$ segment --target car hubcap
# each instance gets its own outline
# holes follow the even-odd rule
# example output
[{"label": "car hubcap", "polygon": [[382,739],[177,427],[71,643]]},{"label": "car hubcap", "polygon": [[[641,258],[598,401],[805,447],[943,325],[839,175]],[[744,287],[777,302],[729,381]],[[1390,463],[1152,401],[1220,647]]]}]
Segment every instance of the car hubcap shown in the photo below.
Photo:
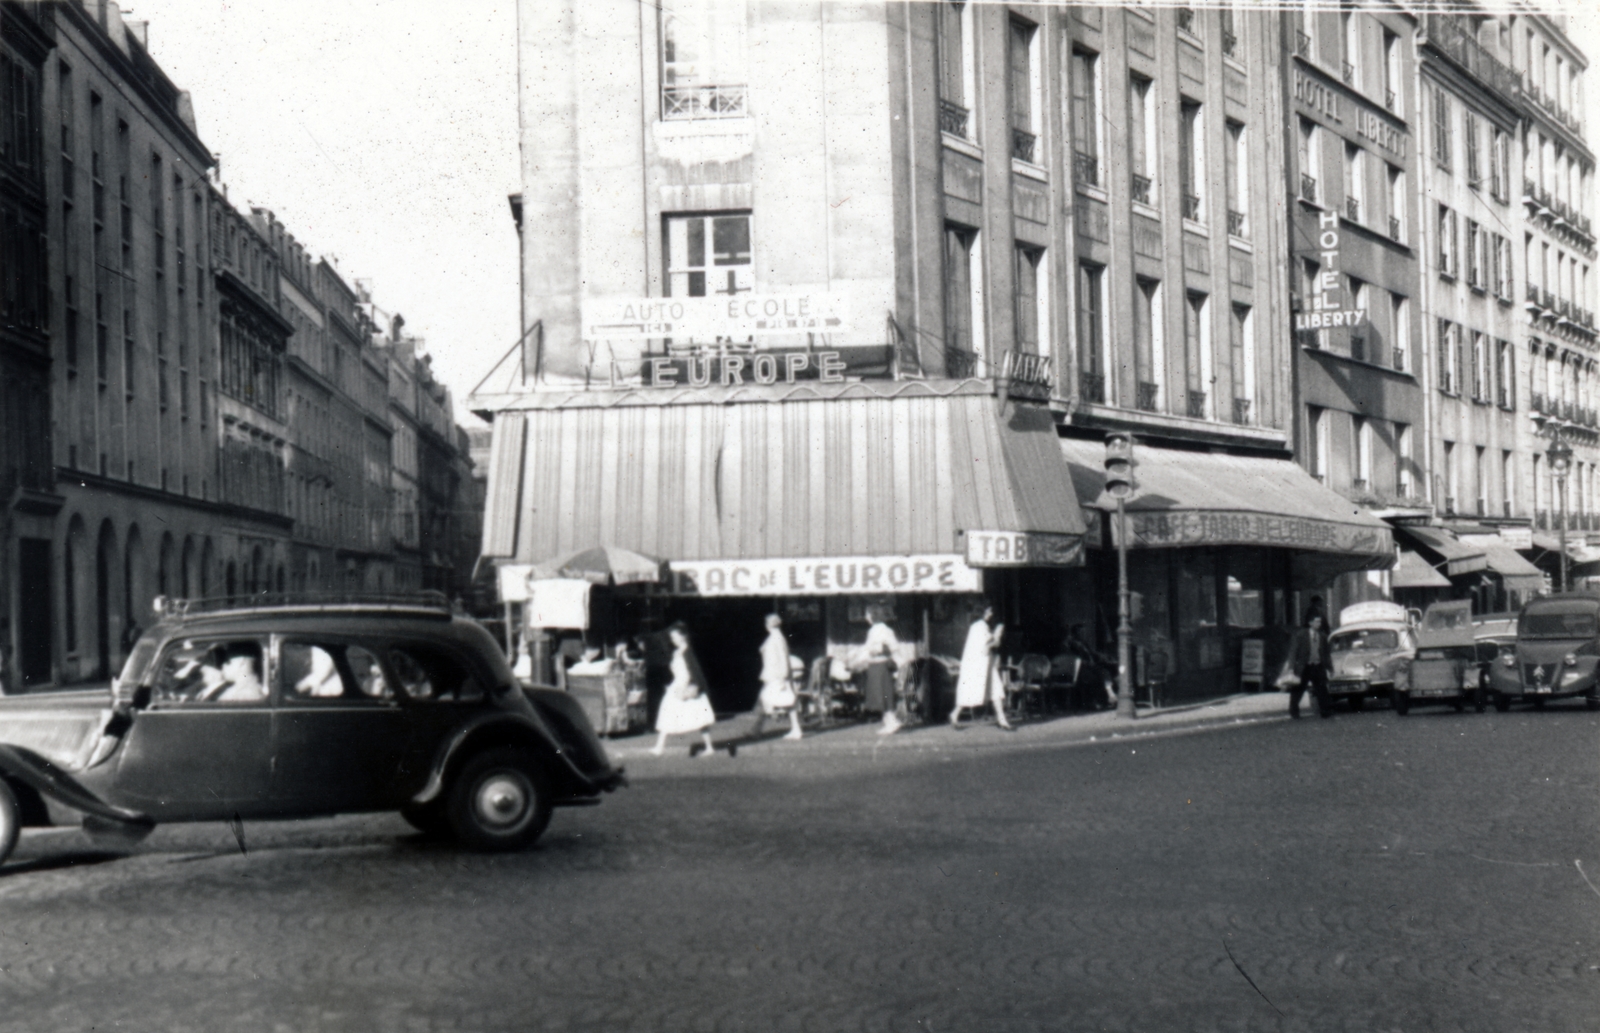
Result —
[{"label": "car hubcap", "polygon": [[484,780],[476,795],[476,809],[482,821],[487,825],[500,829],[513,826],[522,821],[528,812],[531,794],[525,780],[516,775],[508,773],[498,773]]}]

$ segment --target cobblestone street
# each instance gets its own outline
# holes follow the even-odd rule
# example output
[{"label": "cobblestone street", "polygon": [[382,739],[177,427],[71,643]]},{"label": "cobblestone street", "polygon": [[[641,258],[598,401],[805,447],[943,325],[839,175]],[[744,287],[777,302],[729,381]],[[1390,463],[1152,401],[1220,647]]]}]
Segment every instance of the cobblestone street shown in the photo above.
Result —
[{"label": "cobblestone street", "polygon": [[1001,1030],[1584,1030],[1600,1028],[1600,836],[1595,831],[1599,719],[1576,706],[1501,715],[1375,712],[1090,742],[1035,727],[1009,737],[990,727],[915,732],[879,752],[834,749],[826,735],[701,759],[626,757],[635,783],[594,809],[560,812],[540,845],[524,854],[481,857],[422,840],[391,815],[246,827],[244,855],[225,826],[164,827],[130,855],[100,852],[78,831],[30,833],[0,877],[0,1031],[107,1030],[852,1030],[990,1031]]}]

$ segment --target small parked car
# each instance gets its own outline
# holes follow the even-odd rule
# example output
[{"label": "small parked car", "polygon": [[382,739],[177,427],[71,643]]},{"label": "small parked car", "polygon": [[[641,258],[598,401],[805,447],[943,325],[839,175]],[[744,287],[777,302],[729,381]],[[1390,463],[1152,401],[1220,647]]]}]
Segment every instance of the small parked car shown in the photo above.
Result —
[{"label": "small parked car", "polygon": [[1589,709],[1600,709],[1600,689],[1596,669],[1600,661],[1600,597],[1582,594],[1564,594],[1535,599],[1525,605],[1517,621],[1514,650],[1502,653],[1490,669],[1490,695],[1497,711],[1506,712],[1514,701],[1527,700],[1540,709],[1550,699],[1583,696]]},{"label": "small parked car", "polygon": [[1399,667],[1391,700],[1395,712],[1404,717],[1413,705],[1450,704],[1460,713],[1470,701],[1480,714],[1486,707],[1486,694],[1482,686],[1483,663],[1498,652],[1498,648],[1487,642],[1480,644],[1472,618],[1470,600],[1435,602],[1428,607],[1417,631],[1417,649],[1414,657]]},{"label": "small parked car", "polygon": [[1411,617],[1405,607],[1391,602],[1373,601],[1346,606],[1340,613],[1340,627],[1330,635],[1328,690],[1331,703],[1344,698],[1352,710],[1361,710],[1366,697],[1389,696],[1394,683],[1396,669],[1414,654],[1415,640]]},{"label": "small parked car", "polygon": [[19,827],[80,822],[91,832],[137,841],[158,822],[296,818],[394,809],[421,831],[446,833],[472,849],[505,850],[527,846],[544,831],[554,806],[592,804],[624,782],[577,703],[560,690],[520,687],[490,633],[439,598],[376,602],[308,602],[263,606],[168,606],[166,616],[141,636],[111,689],[0,698],[0,862],[14,849]]}]

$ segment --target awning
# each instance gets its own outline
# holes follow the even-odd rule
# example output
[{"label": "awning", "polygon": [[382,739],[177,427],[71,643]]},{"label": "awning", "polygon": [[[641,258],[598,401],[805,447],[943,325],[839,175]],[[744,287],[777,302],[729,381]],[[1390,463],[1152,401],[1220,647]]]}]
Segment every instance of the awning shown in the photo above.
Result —
[{"label": "awning", "polygon": [[914,381],[883,386],[843,385],[834,398],[820,391],[748,402],[665,401],[645,393],[566,394],[556,403],[530,396],[527,409],[497,412],[494,421],[483,546],[484,556],[534,562],[579,549],[608,544],[675,561],[821,557],[942,555],[967,552],[967,538],[994,544],[1003,535],[1020,536],[1003,549],[1053,566],[1080,562],[1085,523],[1059,450],[1053,417],[1043,408],[1000,402],[990,390],[949,390]]},{"label": "awning", "polygon": [[[1387,569],[1394,564],[1394,543],[1389,525],[1320,484],[1291,460],[1235,456],[1217,453],[1142,446],[1135,448],[1135,493],[1127,505],[1131,547],[1140,548],[1221,545],[1267,546],[1295,550],[1298,573],[1309,581],[1359,569]],[[1062,444],[1081,504],[1101,509],[1114,509],[1110,499],[1102,497],[1104,445],[1096,440],[1063,439]]]},{"label": "awning", "polygon": [[1483,547],[1462,543],[1450,532],[1441,528],[1403,524],[1397,526],[1397,531],[1403,536],[1411,539],[1426,551],[1435,554],[1446,564],[1445,573],[1452,577],[1486,569],[1488,562]]},{"label": "awning", "polygon": [[1430,564],[1415,552],[1410,550],[1401,550],[1398,563],[1391,575],[1391,588],[1398,589],[1451,588],[1451,582]]},{"label": "awning", "polygon": [[1507,591],[1531,592],[1543,589],[1545,582],[1545,574],[1518,553],[1512,546],[1497,535],[1471,535],[1462,537],[1461,542],[1470,547],[1483,549],[1488,569],[1500,575]]}]

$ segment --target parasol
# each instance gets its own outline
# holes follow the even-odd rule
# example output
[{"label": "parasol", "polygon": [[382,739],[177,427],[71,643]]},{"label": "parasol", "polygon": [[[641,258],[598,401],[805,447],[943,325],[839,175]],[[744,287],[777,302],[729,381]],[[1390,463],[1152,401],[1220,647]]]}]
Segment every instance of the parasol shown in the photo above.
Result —
[{"label": "parasol", "polygon": [[582,550],[568,556],[537,565],[538,571],[555,577],[585,580],[593,584],[623,584],[661,581],[661,561],[623,548],[612,546],[599,546]]}]

